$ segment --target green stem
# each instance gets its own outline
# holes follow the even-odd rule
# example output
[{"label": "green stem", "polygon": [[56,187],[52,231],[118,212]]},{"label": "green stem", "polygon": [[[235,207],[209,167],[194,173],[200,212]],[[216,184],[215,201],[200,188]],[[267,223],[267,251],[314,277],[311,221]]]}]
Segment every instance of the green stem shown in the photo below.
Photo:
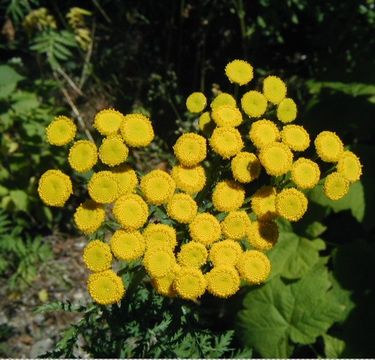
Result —
[{"label": "green stem", "polygon": [[130,299],[133,294],[135,293],[136,289],[141,282],[142,282],[146,275],[146,271],[145,271],[144,267],[137,267],[131,270],[135,270],[137,271],[129,285],[127,289],[127,293],[126,295],[127,299]]},{"label": "green stem", "polygon": [[244,57],[247,58],[247,54],[246,39],[247,35],[246,34],[246,28],[245,17],[246,11],[245,13],[244,7],[243,0],[235,0],[234,3],[236,9],[240,27],[242,44],[243,52]]},{"label": "green stem", "polygon": [[235,98],[237,104],[239,100],[239,98],[238,100],[239,94],[239,85],[237,84],[235,84],[234,91],[234,96]]}]

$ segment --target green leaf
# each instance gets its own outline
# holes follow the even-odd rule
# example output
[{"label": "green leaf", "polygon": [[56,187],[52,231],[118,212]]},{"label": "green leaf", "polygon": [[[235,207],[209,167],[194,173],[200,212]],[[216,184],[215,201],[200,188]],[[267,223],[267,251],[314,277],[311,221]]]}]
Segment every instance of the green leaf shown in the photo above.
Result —
[{"label": "green leaf", "polygon": [[354,97],[361,96],[368,96],[370,97],[375,95],[375,85],[370,84],[358,83],[353,83],[331,82],[319,82],[312,80],[306,82],[309,89],[312,94],[316,94],[320,93],[323,88],[326,88],[349,95]]},{"label": "green leaf", "polygon": [[21,190],[13,190],[9,192],[12,203],[13,202],[17,209],[18,210],[24,211],[26,212],[27,211],[29,202],[27,193]]},{"label": "green leaf", "polygon": [[0,186],[0,195],[1,197],[5,196],[9,193],[9,189],[1,185]]},{"label": "green leaf", "polygon": [[39,101],[36,94],[34,93],[29,92],[25,91],[18,91],[13,94],[12,95],[11,99],[12,103],[11,106],[14,111],[18,114],[24,114],[29,112],[39,107],[40,105]]},{"label": "green leaf", "polygon": [[325,356],[328,358],[340,358],[345,348],[345,342],[335,337],[331,336],[327,334],[323,334],[324,345],[325,349]]},{"label": "green leaf", "polygon": [[314,221],[314,222],[308,225],[305,232],[307,236],[308,236],[311,238],[316,238],[320,236],[327,228],[326,226],[321,223],[317,221]]},{"label": "green leaf", "polygon": [[0,65],[0,99],[2,99],[6,98],[12,94],[12,93],[16,88],[18,82],[24,78],[14,70],[11,66],[7,65]]},{"label": "green leaf", "polygon": [[237,320],[238,329],[244,344],[254,348],[262,357],[283,358],[290,357],[293,349],[292,343],[305,344],[311,344],[315,342],[317,337],[322,335],[337,321],[341,319],[343,314],[346,310],[346,305],[341,298],[335,297],[326,267],[319,263],[299,280],[291,283],[284,283],[280,277],[276,277],[263,286],[249,292],[244,299],[244,309],[240,311]]},{"label": "green leaf", "polygon": [[285,232],[281,231],[277,245],[273,249],[269,251],[268,255],[272,265],[271,278],[277,275],[290,279],[295,279],[299,278],[313,266],[319,259],[319,249],[314,242],[298,235],[292,232]]},{"label": "green leaf", "polygon": [[365,213],[365,202],[364,191],[362,183],[359,181],[351,185],[348,194],[339,200],[335,201],[328,199],[323,190],[323,185],[317,185],[314,189],[309,192],[309,198],[314,202],[322,206],[326,206],[330,208],[335,212],[338,212],[344,210],[350,210],[355,218],[360,222],[363,220]]}]

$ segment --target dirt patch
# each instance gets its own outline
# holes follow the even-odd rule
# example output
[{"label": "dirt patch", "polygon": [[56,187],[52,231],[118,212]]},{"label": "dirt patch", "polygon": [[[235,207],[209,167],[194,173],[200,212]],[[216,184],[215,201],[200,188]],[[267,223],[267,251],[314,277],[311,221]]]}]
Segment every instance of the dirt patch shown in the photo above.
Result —
[{"label": "dirt patch", "polygon": [[[36,308],[46,302],[70,300],[73,304],[86,303],[90,300],[85,285],[88,272],[85,268],[81,258],[83,249],[87,241],[84,237],[74,238],[53,235],[45,239],[50,244],[54,255],[52,260],[42,264],[39,268],[39,275],[27,289],[21,293],[9,292],[6,287],[6,280],[1,280],[0,285],[0,357],[27,358],[34,358],[53,348],[54,344],[60,338],[63,331],[71,324],[79,320],[80,315],[75,313],[56,312],[50,313],[34,313]],[[87,357],[82,352],[81,356]]]}]

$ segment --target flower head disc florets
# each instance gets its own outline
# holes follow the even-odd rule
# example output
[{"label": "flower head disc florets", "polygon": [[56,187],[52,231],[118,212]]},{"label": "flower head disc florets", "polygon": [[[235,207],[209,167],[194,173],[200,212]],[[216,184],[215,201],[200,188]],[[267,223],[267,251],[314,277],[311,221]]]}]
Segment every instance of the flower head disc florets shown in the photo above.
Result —
[{"label": "flower head disc florets", "polygon": [[40,197],[46,205],[58,207],[62,207],[69,198],[72,193],[72,183],[69,177],[65,174],[59,170],[49,170],[43,174],[39,181],[38,192]]},{"label": "flower head disc florets", "polygon": [[103,271],[110,269],[112,261],[112,254],[109,245],[99,240],[94,240],[89,243],[84,249],[83,258],[84,262],[88,269],[94,272],[98,272]]},{"label": "flower head disc florets", "polygon": [[248,62],[241,60],[233,60],[233,61],[227,64],[225,68],[225,73],[228,78],[231,82],[236,83],[240,85],[244,85],[248,83],[252,80],[253,76],[253,68]]},{"label": "flower head disc florets", "polygon": [[58,146],[62,146],[67,144],[73,140],[76,134],[77,129],[76,126],[72,120],[64,116],[58,116],[47,126],[46,131],[47,141],[52,145]]},{"label": "flower head disc florets", "polygon": [[92,169],[95,164],[96,164],[98,159],[98,155],[96,146],[93,142],[86,140],[80,140],[75,142],[71,148],[70,148],[68,160],[71,167],[76,171],[81,173],[86,172]]},{"label": "flower head disc florets", "polygon": [[234,267],[228,266],[219,266],[213,268],[210,272],[206,274],[207,286],[207,291],[218,297],[226,298],[230,296],[235,294],[239,289],[240,283],[240,277],[237,271]]},{"label": "flower head disc florets", "polygon": [[151,143],[154,138],[154,131],[151,122],[145,115],[141,114],[130,114],[125,116],[120,125],[121,134],[126,144],[131,147],[143,147],[147,146]]},{"label": "flower head disc florets", "polygon": [[239,242],[230,239],[226,239],[215,243],[211,246],[209,254],[210,261],[212,262],[214,266],[235,266],[239,259],[239,258],[243,251]]},{"label": "flower head disc florets", "polygon": [[98,131],[101,134],[105,136],[116,134],[119,130],[122,122],[124,118],[123,114],[113,109],[105,109],[96,114],[94,121],[94,126]]},{"label": "flower head disc florets", "polygon": [[187,133],[179,137],[173,148],[175,155],[182,165],[189,167],[194,166],[198,164],[206,158],[207,151],[206,148],[206,139],[199,135],[192,133]]}]

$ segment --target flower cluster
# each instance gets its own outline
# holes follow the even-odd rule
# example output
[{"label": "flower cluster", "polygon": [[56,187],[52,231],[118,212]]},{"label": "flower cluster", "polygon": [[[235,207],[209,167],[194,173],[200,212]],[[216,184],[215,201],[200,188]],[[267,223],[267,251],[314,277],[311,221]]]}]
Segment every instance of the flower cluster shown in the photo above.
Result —
[{"label": "flower cluster", "polygon": [[[299,221],[309,207],[306,191],[321,183],[328,198],[336,200],[344,196],[352,183],[358,180],[361,174],[361,164],[357,156],[345,149],[338,136],[333,132],[323,131],[314,140],[317,157],[324,162],[335,163],[335,167],[322,179],[319,163],[307,158],[304,152],[310,147],[310,135],[301,125],[288,124],[297,118],[297,108],[293,99],[287,97],[287,87],[281,79],[275,76],[268,76],[263,81],[262,90],[246,90],[239,100],[229,93],[221,93],[209,102],[202,92],[194,92],[186,100],[187,110],[198,117],[200,133],[184,133],[178,138],[173,147],[175,162],[170,171],[155,169],[140,177],[126,162],[131,149],[149,146],[155,136],[150,120],[142,114],[124,114],[112,109],[101,110],[95,117],[94,126],[102,137],[100,145],[88,140],[79,140],[70,145],[68,161],[73,171],[90,175],[86,185],[89,198],[75,209],[74,220],[79,230],[95,239],[89,242],[84,250],[83,259],[91,274],[88,279],[88,291],[96,302],[106,305],[119,302],[127,290],[123,280],[112,268],[113,261],[126,262],[141,261],[156,291],[162,295],[195,301],[206,292],[225,299],[238,291],[242,281],[255,285],[266,282],[271,270],[271,263],[266,253],[277,243],[279,232],[276,219],[280,217],[290,221]],[[74,191],[70,177],[59,170],[49,170],[40,178],[38,190],[41,198],[48,206],[63,206]],[[73,141],[77,131],[73,121],[65,116],[55,118],[45,131],[50,145],[63,146]],[[226,66],[225,72],[229,80],[237,86],[246,86],[253,78],[253,67],[245,61],[235,59]],[[107,220],[115,221],[119,227],[105,239],[96,239],[96,232]],[[252,182],[259,185],[257,190],[251,192],[247,184]],[[159,218],[154,211],[158,208],[165,215]]]}]

